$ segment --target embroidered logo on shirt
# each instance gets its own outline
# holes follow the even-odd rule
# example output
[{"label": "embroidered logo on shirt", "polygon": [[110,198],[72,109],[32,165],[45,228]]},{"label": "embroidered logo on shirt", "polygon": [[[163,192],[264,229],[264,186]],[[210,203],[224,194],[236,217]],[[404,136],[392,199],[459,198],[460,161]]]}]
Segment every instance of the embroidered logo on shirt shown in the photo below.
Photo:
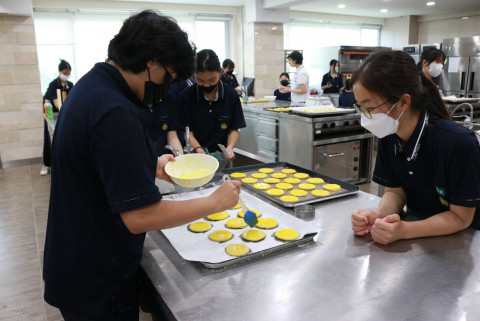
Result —
[{"label": "embroidered logo on shirt", "polygon": [[166,131],[168,128],[168,127],[167,123],[164,123],[162,127],[162,130]]},{"label": "embroidered logo on shirt", "polygon": [[449,202],[445,200],[442,196],[439,196],[439,201],[440,199],[441,204],[447,207],[449,207]]},{"label": "embroidered logo on shirt", "polygon": [[227,124],[224,122],[223,122],[220,127],[222,127],[220,128],[224,130],[227,129]]},{"label": "embroidered logo on shirt", "polygon": [[445,189],[441,188],[437,186],[435,186],[435,188],[437,192],[440,196],[445,197]]}]

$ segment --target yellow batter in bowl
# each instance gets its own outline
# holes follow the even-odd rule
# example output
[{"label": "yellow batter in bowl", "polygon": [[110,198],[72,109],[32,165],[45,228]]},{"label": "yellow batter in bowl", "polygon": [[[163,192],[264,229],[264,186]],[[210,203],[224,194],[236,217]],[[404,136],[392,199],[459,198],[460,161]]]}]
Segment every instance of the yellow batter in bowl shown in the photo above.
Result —
[{"label": "yellow batter in bowl", "polygon": [[267,177],[267,174],[263,173],[254,173],[250,176],[254,177],[252,178],[263,179]]},{"label": "yellow batter in bowl", "polygon": [[[250,209],[250,211],[254,212],[256,214],[257,218],[261,216],[261,212],[257,210]],[[244,214],[243,210],[242,210],[238,212],[238,216],[241,218],[244,218]]]},{"label": "yellow batter in bowl", "polygon": [[277,227],[278,226],[278,222],[275,219],[271,218],[260,218],[259,217],[258,222],[255,226],[255,227],[263,229],[272,229]]},{"label": "yellow batter in bowl", "polygon": [[296,173],[296,170],[295,169],[285,168],[287,169],[282,169],[281,172],[287,174],[291,174]]},{"label": "yellow batter in bowl", "polygon": [[239,172],[235,172],[230,175],[233,178],[242,178],[246,177],[246,174],[244,173]]},{"label": "yellow batter in bowl", "polygon": [[274,170],[271,168],[261,168],[257,171],[261,173],[265,173],[269,174],[267,173],[272,173]]},{"label": "yellow batter in bowl", "polygon": [[285,190],[289,190],[293,188],[293,185],[292,184],[284,183],[279,183],[275,185],[276,188]]},{"label": "yellow batter in bowl", "polygon": [[297,173],[293,175],[296,178],[301,179],[305,179],[309,177],[309,175],[305,173]]},{"label": "yellow batter in bowl", "polygon": [[248,254],[250,250],[249,250],[248,246],[247,246],[243,244],[231,244],[227,246],[226,246],[225,250],[228,255],[233,256],[240,257],[238,256],[243,256]]},{"label": "yellow batter in bowl", "polygon": [[307,178],[307,183],[314,184],[320,184],[324,183],[324,180],[321,178],[309,178],[308,180]]},{"label": "yellow batter in bowl", "polygon": [[258,230],[247,230],[249,231],[244,231],[242,234],[242,238],[247,241],[257,242],[262,240],[264,239],[266,235],[265,232]]},{"label": "yellow batter in bowl", "polygon": [[243,218],[232,218],[227,221],[225,225],[227,228],[236,229],[241,229],[246,227],[247,225]]},{"label": "yellow batter in bowl", "polygon": [[254,188],[258,190],[265,190],[270,189],[270,185],[266,183],[257,183],[253,185]]},{"label": "yellow batter in bowl", "polygon": [[330,192],[323,190],[315,190],[310,193],[314,196],[321,197],[325,197],[330,195]]},{"label": "yellow batter in bowl", "polygon": [[209,239],[216,242],[224,242],[230,240],[233,236],[234,235],[230,232],[225,230],[216,230],[218,231],[211,232],[208,236]]},{"label": "yellow batter in bowl", "polygon": [[214,221],[218,221],[223,220],[229,217],[229,216],[228,212],[224,211],[220,212],[208,215],[207,218],[209,220]]},{"label": "yellow batter in bowl", "polygon": [[280,173],[275,173],[271,175],[271,177],[281,179],[286,177],[287,175],[288,174]]},{"label": "yellow batter in bowl", "polygon": [[289,178],[285,178],[284,181],[285,183],[294,184],[298,184],[302,181],[300,179],[291,177]]},{"label": "yellow batter in bowl", "polygon": [[211,229],[212,225],[210,223],[206,222],[194,222],[189,225],[188,228],[191,231],[197,233],[205,232]]},{"label": "yellow batter in bowl", "polygon": [[332,191],[337,191],[341,190],[341,186],[337,184],[326,184],[321,187],[325,190]]},{"label": "yellow batter in bowl", "polygon": [[308,190],[313,190],[315,189],[315,185],[307,183],[302,183],[304,184],[300,184],[297,186],[301,189]]},{"label": "yellow batter in bowl", "polygon": [[294,196],[301,197],[307,196],[308,194],[308,192],[304,190],[299,189],[295,189],[295,190],[290,191],[290,194]]},{"label": "yellow batter in bowl", "polygon": [[280,189],[270,189],[266,191],[267,194],[273,196],[280,196],[284,194],[285,192],[284,190]]},{"label": "yellow batter in bowl", "polygon": [[291,203],[298,202],[298,197],[290,195],[285,195],[281,197],[280,200],[284,202]]},{"label": "yellow batter in bowl", "polygon": [[281,240],[286,241],[291,241],[296,239],[299,237],[299,233],[297,231],[290,229],[284,229],[280,230],[275,233],[275,237]]},{"label": "yellow batter in bowl", "polygon": [[258,180],[254,178],[248,177],[247,178],[243,178],[241,181],[246,184],[252,184],[257,182]]},{"label": "yellow batter in bowl", "polygon": [[272,184],[276,184],[280,182],[280,180],[276,178],[267,178],[262,181],[265,183]]}]

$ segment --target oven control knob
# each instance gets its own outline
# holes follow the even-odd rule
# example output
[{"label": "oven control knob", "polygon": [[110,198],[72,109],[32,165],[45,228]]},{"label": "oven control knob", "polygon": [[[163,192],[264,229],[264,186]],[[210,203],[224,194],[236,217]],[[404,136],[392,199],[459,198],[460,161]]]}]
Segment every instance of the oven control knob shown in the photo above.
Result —
[{"label": "oven control knob", "polygon": [[356,162],[360,161],[359,160],[359,158],[358,157],[354,157],[354,159],[352,159]]},{"label": "oven control knob", "polygon": [[349,126],[350,125],[349,121],[345,121],[344,124],[344,126]]},{"label": "oven control knob", "polygon": [[358,167],[356,165],[353,169],[354,171],[358,171]]},{"label": "oven control knob", "polygon": [[328,124],[327,123],[323,123],[322,126],[322,128],[328,128]]},{"label": "oven control knob", "polygon": [[336,125],[335,122],[331,123],[330,126],[331,128],[335,128]]}]

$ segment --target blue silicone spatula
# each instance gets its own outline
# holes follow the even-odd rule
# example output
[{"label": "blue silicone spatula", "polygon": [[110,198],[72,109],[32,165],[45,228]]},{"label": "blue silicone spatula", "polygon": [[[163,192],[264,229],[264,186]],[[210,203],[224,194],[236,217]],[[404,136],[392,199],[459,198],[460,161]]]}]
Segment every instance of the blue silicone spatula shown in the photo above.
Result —
[{"label": "blue silicone spatula", "polygon": [[[250,227],[254,227],[258,222],[258,219],[256,213],[248,209],[241,197],[239,195],[239,204],[243,211],[244,215],[244,220]],[[227,175],[223,175],[223,180],[228,180],[231,178]]]}]

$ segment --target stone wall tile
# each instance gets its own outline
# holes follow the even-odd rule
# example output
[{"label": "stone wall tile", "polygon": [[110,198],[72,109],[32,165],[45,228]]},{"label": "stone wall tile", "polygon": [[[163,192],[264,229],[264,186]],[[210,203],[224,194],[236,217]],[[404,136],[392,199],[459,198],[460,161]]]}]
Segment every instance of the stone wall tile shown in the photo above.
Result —
[{"label": "stone wall tile", "polygon": [[35,42],[35,37],[34,33],[30,32],[18,32],[17,35],[17,40],[18,44],[23,45],[35,45],[36,41]]},{"label": "stone wall tile", "polygon": [[36,52],[17,52],[14,54],[15,58],[15,64],[19,65],[24,64],[35,65],[37,66],[38,65],[37,56]]}]

